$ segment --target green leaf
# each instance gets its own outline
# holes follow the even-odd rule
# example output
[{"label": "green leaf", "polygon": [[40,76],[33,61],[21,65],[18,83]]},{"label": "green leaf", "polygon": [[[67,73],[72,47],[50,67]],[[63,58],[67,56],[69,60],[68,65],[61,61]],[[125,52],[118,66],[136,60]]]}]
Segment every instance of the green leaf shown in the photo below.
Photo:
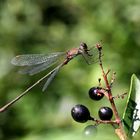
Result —
[{"label": "green leaf", "polygon": [[128,137],[133,137],[137,132],[139,128],[140,124],[140,81],[136,76],[134,73],[131,78],[130,90],[128,96],[126,107],[123,115],[123,122],[125,130],[126,133]]}]

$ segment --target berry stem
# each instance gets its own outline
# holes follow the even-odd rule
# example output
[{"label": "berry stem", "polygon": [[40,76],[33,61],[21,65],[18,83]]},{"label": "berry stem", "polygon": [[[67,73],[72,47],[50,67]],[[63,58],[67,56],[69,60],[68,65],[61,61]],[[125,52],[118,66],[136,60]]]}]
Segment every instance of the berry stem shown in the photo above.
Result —
[{"label": "berry stem", "polygon": [[94,120],[97,124],[101,124],[99,123],[106,124],[117,124],[117,122],[116,121],[104,120]]},{"label": "berry stem", "polygon": [[[102,72],[103,78],[105,82],[107,90],[108,90],[108,94],[107,95],[109,100],[112,107],[112,111],[113,110],[116,121],[119,127],[116,129],[115,128],[115,133],[117,134],[120,139],[121,140],[127,140],[127,138],[123,128],[122,122],[120,118],[115,104],[114,99],[112,95],[111,87],[108,81],[108,77],[107,76],[110,71],[109,69],[106,74],[103,67],[102,59],[101,58],[102,54],[101,50],[102,52],[102,48],[99,43],[98,45],[97,43],[96,47],[98,48],[99,52],[99,64]],[[111,123],[113,124],[112,121]]]}]

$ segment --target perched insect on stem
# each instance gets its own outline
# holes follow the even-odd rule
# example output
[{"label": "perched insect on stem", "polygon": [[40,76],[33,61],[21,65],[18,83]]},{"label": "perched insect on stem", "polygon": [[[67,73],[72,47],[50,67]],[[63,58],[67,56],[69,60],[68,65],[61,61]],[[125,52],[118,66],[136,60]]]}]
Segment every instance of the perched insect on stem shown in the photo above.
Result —
[{"label": "perched insect on stem", "polygon": [[74,58],[79,55],[82,55],[85,60],[88,64],[91,64],[96,57],[98,52],[97,48],[92,47],[92,48],[89,49],[85,43],[81,43],[79,48],[73,48],[66,52],[59,52],[48,54],[49,55],[43,54],[31,54],[19,55],[13,58],[11,61],[12,64],[18,66],[27,67],[20,71],[20,73],[25,74],[33,75],[45,70],[57,63],[60,59],[58,59],[63,57],[63,61],[51,71],[41,78],[31,86],[27,88],[27,89],[14,99],[13,100],[2,107],[0,108],[0,112],[3,112],[9,107],[17,101],[26,94],[27,94],[29,90],[30,90],[39,83],[46,78],[47,78],[47,80],[43,87],[42,91],[44,91],[46,90],[48,86],[57,74],[59,72],[60,68],[67,64],[70,61]]}]

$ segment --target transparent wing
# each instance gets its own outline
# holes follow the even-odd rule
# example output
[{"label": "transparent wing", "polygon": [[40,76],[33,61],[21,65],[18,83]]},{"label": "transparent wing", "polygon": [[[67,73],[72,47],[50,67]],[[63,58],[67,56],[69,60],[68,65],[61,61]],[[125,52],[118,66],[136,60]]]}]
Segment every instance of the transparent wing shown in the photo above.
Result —
[{"label": "transparent wing", "polygon": [[18,66],[29,66],[41,64],[45,62],[47,64],[48,62],[48,65],[56,60],[60,57],[64,55],[66,53],[64,52],[55,52],[57,53],[53,53],[46,55],[48,54],[31,54],[19,55],[13,58],[11,61],[12,64]]},{"label": "transparent wing", "polygon": [[33,66],[27,67],[19,71],[19,73],[24,74],[26,74],[33,75],[43,71],[50,67],[56,63],[58,62],[56,60],[55,62],[48,64],[49,63],[45,63]]},{"label": "transparent wing", "polygon": [[50,76],[47,80],[43,87],[42,91],[44,92],[52,81],[59,71],[62,66],[62,64],[61,64],[55,68],[50,75]]}]

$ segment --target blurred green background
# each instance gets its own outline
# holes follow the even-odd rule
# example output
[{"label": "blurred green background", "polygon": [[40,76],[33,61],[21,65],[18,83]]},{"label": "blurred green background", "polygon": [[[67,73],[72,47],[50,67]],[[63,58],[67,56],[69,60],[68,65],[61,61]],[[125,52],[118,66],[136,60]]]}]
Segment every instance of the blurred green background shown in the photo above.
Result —
[{"label": "blurred green background", "polygon": [[[129,91],[130,77],[134,72],[138,77],[140,73],[140,0],[119,0],[115,1],[109,0],[104,1],[100,0],[96,0],[92,1],[88,0],[58,0],[60,1],[52,0],[0,0],[0,105],[3,105],[18,95],[42,76],[48,72],[46,71],[31,77],[27,75],[22,75],[18,74],[18,68],[11,65],[10,61],[15,55],[33,53],[46,53],[60,51],[65,51],[71,48],[79,46],[80,42],[85,42],[91,47],[102,40],[104,56],[103,57],[105,70],[109,69],[108,68],[117,73],[116,80],[112,89],[114,95],[120,94]],[[83,104],[88,107],[92,115],[98,117],[98,109],[102,106],[111,106],[105,98],[99,102],[92,101],[88,96],[88,90],[93,86],[98,86],[98,78],[102,77],[102,75],[98,63],[91,65],[86,64],[81,57],[77,57],[67,65],[61,69],[55,80],[51,84],[45,94],[41,91],[43,83],[38,85],[30,91],[28,95],[24,97],[5,112],[0,114],[0,140],[69,140],[71,139],[76,140],[89,139],[82,136],[82,131],[88,124],[92,124],[92,122],[81,124],[74,122],[71,116],[71,108],[76,104]],[[116,140],[118,139],[110,125],[100,125],[98,128],[98,133],[96,137],[91,137],[94,139],[112,140]],[[126,97],[124,100],[120,99],[116,100],[117,107],[121,116],[122,115],[126,101]],[[139,139],[139,134],[135,138]]]}]

